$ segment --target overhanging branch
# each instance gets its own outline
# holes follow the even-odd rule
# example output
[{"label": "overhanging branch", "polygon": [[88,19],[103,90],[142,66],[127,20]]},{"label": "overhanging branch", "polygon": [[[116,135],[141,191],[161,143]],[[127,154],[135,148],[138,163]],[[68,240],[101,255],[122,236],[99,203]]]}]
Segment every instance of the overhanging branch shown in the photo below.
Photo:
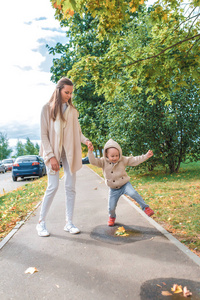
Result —
[{"label": "overhanging branch", "polygon": [[127,67],[135,64],[139,62],[147,60],[158,57],[159,56],[168,50],[176,46],[185,42],[193,39],[200,36],[200,34],[198,34],[194,36],[181,41],[168,47],[157,54],[155,55],[150,56],[146,58],[140,59],[137,60],[132,63],[125,65],[122,67]]}]

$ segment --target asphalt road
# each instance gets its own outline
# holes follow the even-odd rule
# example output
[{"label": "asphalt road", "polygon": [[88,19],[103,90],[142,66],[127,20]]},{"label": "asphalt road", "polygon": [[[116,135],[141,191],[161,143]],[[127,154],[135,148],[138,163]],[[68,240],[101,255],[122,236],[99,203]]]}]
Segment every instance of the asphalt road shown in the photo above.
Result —
[{"label": "asphalt road", "polygon": [[34,179],[32,178],[28,178],[24,179],[18,178],[17,182],[14,182],[12,179],[12,173],[13,172],[9,171],[5,173],[0,173],[0,195],[11,191],[17,189],[19,187],[24,185],[32,180]]}]

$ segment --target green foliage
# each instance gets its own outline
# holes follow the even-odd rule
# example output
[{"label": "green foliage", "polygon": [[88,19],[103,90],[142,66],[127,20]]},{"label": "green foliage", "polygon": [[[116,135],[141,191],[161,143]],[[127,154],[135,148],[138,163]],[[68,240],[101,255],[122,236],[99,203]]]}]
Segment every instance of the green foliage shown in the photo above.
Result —
[{"label": "green foliage", "polygon": [[154,104],[152,105],[147,101],[148,97],[144,86],[140,95],[130,97],[127,95],[123,100],[116,100],[107,104],[107,108],[109,123],[109,137],[115,138],[119,142],[123,149],[124,155],[139,155],[146,152],[151,148],[154,152],[154,157],[147,161],[148,166],[151,171],[157,163],[168,167],[170,173],[178,172],[181,163],[187,159],[199,161],[200,153],[200,142],[199,138],[200,134],[199,122],[200,108],[200,101],[197,87],[193,85],[193,81],[188,79],[187,83],[189,88],[184,87],[180,91],[172,92],[170,96],[171,101],[169,105],[163,105],[164,100],[154,96]]},{"label": "green foliage", "polygon": [[[186,85],[186,81],[189,76],[194,80],[196,85],[199,85],[200,71],[199,43],[200,37],[198,33],[200,24],[196,22],[193,26],[181,12],[173,11],[167,11],[167,20],[160,19],[160,21],[152,19],[155,14],[156,8],[149,8],[141,7],[138,12],[130,16],[129,22],[125,23],[121,31],[117,34],[109,36],[109,46],[106,52],[100,56],[87,54],[75,63],[69,74],[76,82],[78,87],[85,86],[87,79],[87,74],[89,70],[93,75],[92,79],[95,84],[97,93],[105,95],[106,100],[114,99],[121,89],[130,91],[132,95],[141,93],[139,85],[143,82],[149,86],[146,91],[152,94],[169,101],[172,88],[178,90]],[[195,40],[192,38],[196,36]]]},{"label": "green foliage", "polygon": [[80,121],[83,133],[91,139],[95,147],[101,149],[104,145],[108,138],[112,137],[119,142],[125,155],[146,153],[148,149],[153,149],[155,156],[147,162],[149,170],[153,169],[158,162],[169,169],[171,173],[178,172],[181,162],[188,158],[196,161],[199,157],[199,102],[199,63],[198,40],[193,40],[194,36],[198,36],[199,24],[195,9],[192,14],[186,15],[175,2],[171,3],[173,8],[161,6],[158,2],[154,7],[139,6],[137,10],[127,11],[127,21],[121,24],[121,28],[112,35],[102,35],[99,40],[99,20],[96,16],[92,15],[84,7],[84,14],[75,13],[71,19],[61,21],[62,26],[68,26],[67,37],[69,41],[67,45],[57,44],[55,48],[49,48],[50,54],[60,53],[62,58],[54,60],[54,64],[51,70],[53,74],[52,79],[57,81],[60,75],[71,77],[76,86],[74,101],[80,113]]},{"label": "green foliage", "polygon": [[16,147],[16,157],[26,155],[37,155],[39,154],[39,150],[40,148],[37,142],[36,145],[33,144],[27,136],[26,143],[24,144],[20,141],[18,140]]},{"label": "green foliage", "polygon": [[25,155],[25,148],[22,142],[18,140],[16,147],[16,157]]},{"label": "green foliage", "polygon": [[0,133],[0,160],[2,160],[8,158],[12,151],[13,150],[9,148],[9,144],[8,140],[7,135],[1,132]]},{"label": "green foliage", "polygon": [[[99,0],[93,1],[95,0],[51,0],[52,5],[55,9],[55,15],[59,20],[68,19],[74,15],[74,12],[84,15],[85,9],[86,9],[91,13],[92,17],[98,20],[97,33],[98,31],[99,38],[106,35],[112,35],[117,32],[121,30],[124,24],[130,22],[130,15],[138,11],[142,5],[148,1],[140,0],[117,0],[119,1],[111,0],[107,0],[103,1]],[[151,16],[152,20],[156,23],[164,22],[164,23],[168,21],[168,17],[171,16],[171,12],[178,14],[181,12],[187,12],[187,15],[194,17],[194,13],[197,14],[198,19],[198,8],[200,5],[200,1],[198,0],[189,1],[187,4],[182,1],[173,0],[169,0],[163,1],[159,0],[154,2],[155,13]]]},{"label": "green foliage", "polygon": [[38,154],[38,148],[35,148],[34,144],[32,143],[28,137],[27,137],[25,145],[25,155],[31,155]]}]

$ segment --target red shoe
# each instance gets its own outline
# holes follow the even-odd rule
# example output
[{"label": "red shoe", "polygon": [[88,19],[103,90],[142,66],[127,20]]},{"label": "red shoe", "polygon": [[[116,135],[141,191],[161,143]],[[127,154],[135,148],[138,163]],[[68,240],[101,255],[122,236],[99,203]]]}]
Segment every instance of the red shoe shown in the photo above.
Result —
[{"label": "red shoe", "polygon": [[109,217],[108,222],[108,226],[114,226],[115,222],[115,218],[113,217]]},{"label": "red shoe", "polygon": [[149,217],[153,215],[154,213],[154,212],[150,207],[146,207],[144,211]]}]

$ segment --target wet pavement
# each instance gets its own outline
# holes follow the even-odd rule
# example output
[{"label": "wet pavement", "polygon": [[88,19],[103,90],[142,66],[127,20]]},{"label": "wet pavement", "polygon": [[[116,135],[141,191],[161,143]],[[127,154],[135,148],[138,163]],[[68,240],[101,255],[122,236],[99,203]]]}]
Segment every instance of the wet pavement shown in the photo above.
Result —
[{"label": "wet pavement", "polygon": [[[107,201],[108,189],[103,180],[85,165],[77,174],[77,193],[74,217],[74,223],[82,232],[77,235],[72,235],[64,231],[65,219],[64,185],[61,179],[59,188],[47,218],[47,227],[50,232],[50,237],[42,238],[38,236],[35,229],[39,216],[40,206],[29,219],[4,246],[0,252],[0,300],[15,299],[82,300],[121,300],[128,299],[132,300],[183,299],[182,294],[167,296],[162,295],[163,291],[170,291],[174,283],[185,286],[194,293],[189,299],[200,300],[200,259],[149,218],[144,213],[125,197],[121,197],[117,209],[117,224],[112,228],[107,226]],[[129,236],[116,236],[116,230],[123,226]],[[25,273],[26,269],[30,267],[36,267],[39,271],[31,275]]]}]

